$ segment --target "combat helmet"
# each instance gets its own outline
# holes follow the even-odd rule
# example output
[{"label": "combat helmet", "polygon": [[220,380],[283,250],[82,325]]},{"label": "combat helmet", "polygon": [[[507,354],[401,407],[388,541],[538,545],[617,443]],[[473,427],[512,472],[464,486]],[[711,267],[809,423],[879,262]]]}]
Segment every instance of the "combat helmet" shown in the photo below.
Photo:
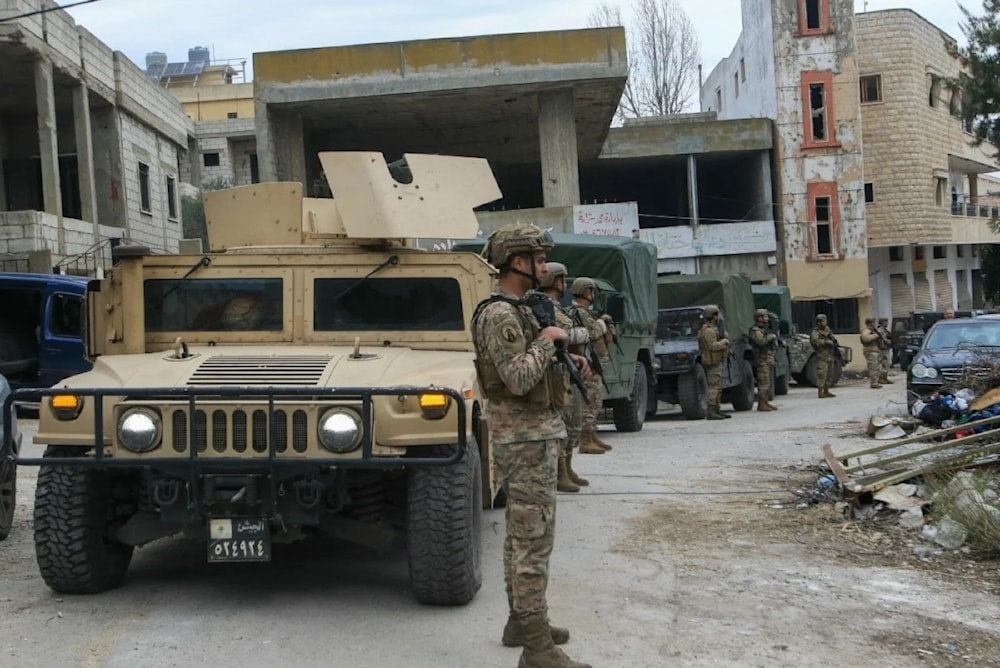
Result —
[{"label": "combat helmet", "polygon": [[715,305],[706,305],[703,310],[703,317],[706,319],[719,315],[720,309]]},{"label": "combat helmet", "polygon": [[755,320],[761,317],[765,316],[769,316],[769,310],[761,308],[755,310],[754,316]]},{"label": "combat helmet", "polygon": [[491,234],[482,251],[481,255],[494,266],[500,268],[507,264],[512,256],[522,253],[531,253],[537,251],[547,251],[553,248],[554,242],[550,234],[534,225],[529,223],[512,223],[501,227]]},{"label": "combat helmet", "polygon": [[826,315],[821,313],[816,315],[815,320],[817,324],[828,321],[827,320],[827,316]]},{"label": "combat helmet", "polygon": [[548,262],[546,266],[546,274],[539,281],[539,288],[544,289],[551,288],[559,277],[565,278],[567,274],[567,269],[564,264],[557,262]]},{"label": "combat helmet", "polygon": [[573,282],[571,286],[571,291],[574,296],[582,296],[587,289],[597,289],[597,284],[592,278],[586,277],[578,277]]}]

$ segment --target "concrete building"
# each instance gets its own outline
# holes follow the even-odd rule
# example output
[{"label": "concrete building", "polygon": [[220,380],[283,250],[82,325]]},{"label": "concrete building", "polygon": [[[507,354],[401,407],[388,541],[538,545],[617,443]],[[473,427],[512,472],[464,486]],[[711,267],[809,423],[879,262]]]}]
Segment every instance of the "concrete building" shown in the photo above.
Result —
[{"label": "concrete building", "polygon": [[948,85],[964,76],[963,66],[953,54],[956,41],[910,9],[899,9],[858,14],[855,21],[860,75],[869,273],[874,295],[873,311],[881,315],[905,315],[914,310],[968,309],[983,306],[977,244],[997,241],[988,224],[997,207],[982,174],[998,170],[996,147],[986,144],[975,146],[963,110],[961,89]]},{"label": "concrete building", "polygon": [[779,282],[787,284],[793,294],[796,322],[800,328],[812,328],[815,314],[826,313],[836,333],[856,333],[871,309],[864,210],[864,173],[862,157],[862,119],[858,93],[858,55],[855,43],[853,0],[742,0],[743,30],[730,56],[716,66],[701,87],[701,108],[715,112],[720,119],[765,118],[774,120],[774,166],[779,248]]},{"label": "concrete building", "polygon": [[146,55],[146,73],[150,80],[168,90],[181,104],[186,114],[194,123],[195,141],[189,146],[191,163],[183,165],[181,177],[187,182],[212,189],[259,182],[256,150],[253,84],[245,81],[245,60],[212,61],[207,47],[194,47],[188,50],[188,61],[169,63],[165,52],[151,52]]},{"label": "concrete building", "polygon": [[112,51],[62,10],[28,14],[57,6],[48,0],[0,0],[0,49],[0,252],[6,269],[50,270],[54,264],[73,265],[77,256],[88,270],[107,262],[109,239],[127,238],[162,251],[175,250],[182,235],[181,214],[178,200],[179,170],[193,127],[178,103],[167,92],[150,82],[141,70],[119,52]]}]

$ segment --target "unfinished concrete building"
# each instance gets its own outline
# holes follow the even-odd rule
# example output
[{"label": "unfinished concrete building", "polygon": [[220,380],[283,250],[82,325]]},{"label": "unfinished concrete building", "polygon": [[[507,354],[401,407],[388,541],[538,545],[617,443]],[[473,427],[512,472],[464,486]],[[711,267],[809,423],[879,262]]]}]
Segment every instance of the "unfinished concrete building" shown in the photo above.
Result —
[{"label": "unfinished concrete building", "polygon": [[112,239],[128,238],[162,251],[176,250],[182,232],[179,193],[179,161],[186,151],[192,127],[176,100],[148,80],[143,71],[120,53],[112,50],[61,10],[36,13],[57,6],[48,0],[0,0],[0,61],[0,263],[5,269],[51,271],[55,264],[73,271],[93,271],[110,259],[107,247]]}]

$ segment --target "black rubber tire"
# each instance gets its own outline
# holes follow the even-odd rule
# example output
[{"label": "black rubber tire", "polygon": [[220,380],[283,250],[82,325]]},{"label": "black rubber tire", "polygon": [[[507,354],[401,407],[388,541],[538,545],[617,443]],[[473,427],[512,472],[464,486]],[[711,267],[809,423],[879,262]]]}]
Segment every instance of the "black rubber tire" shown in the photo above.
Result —
[{"label": "black rubber tire", "polygon": [[707,376],[703,366],[699,363],[694,366],[693,371],[678,378],[678,399],[682,414],[685,419],[691,420],[704,419],[707,415]]},{"label": "black rubber tire", "polygon": [[748,411],[752,409],[756,397],[755,388],[755,379],[751,362],[748,360],[743,360],[742,365],[742,381],[739,386],[732,388],[732,405],[736,411]]},{"label": "black rubber tire", "polygon": [[[71,594],[95,594],[115,588],[124,581],[133,553],[133,547],[111,538],[107,529],[113,517],[112,481],[108,472],[69,466],[43,466],[39,468],[34,509],[34,537],[36,557],[41,575],[46,584],[56,592]],[[76,449],[50,446],[43,456],[54,458],[76,454]]]},{"label": "black rubber tire", "polygon": [[9,536],[12,527],[16,504],[16,484],[17,468],[15,463],[5,458],[0,458],[0,542]]},{"label": "black rubber tire", "polygon": [[802,374],[803,378],[808,386],[817,387],[817,366],[818,362],[814,353],[807,362]]},{"label": "black rubber tire", "polygon": [[836,387],[840,381],[842,377],[843,371],[843,365],[839,360],[835,360],[832,367],[831,387]]},{"label": "black rubber tire", "polygon": [[[408,496],[407,534],[409,570],[413,593],[420,603],[430,605],[465,605],[474,598],[482,583],[482,485],[480,456],[477,443],[470,442],[465,456],[457,463],[444,467],[439,466],[414,468],[411,472]],[[446,455],[450,450],[445,449],[436,455]]]},{"label": "black rubber tire", "polygon": [[789,391],[789,379],[788,375],[774,377],[773,382],[773,394],[776,396],[780,396],[787,395]]},{"label": "black rubber tire", "polygon": [[637,432],[642,430],[648,407],[648,379],[645,368],[642,362],[635,362],[632,387],[630,394],[627,398],[620,399],[613,404],[613,421],[618,432]]}]

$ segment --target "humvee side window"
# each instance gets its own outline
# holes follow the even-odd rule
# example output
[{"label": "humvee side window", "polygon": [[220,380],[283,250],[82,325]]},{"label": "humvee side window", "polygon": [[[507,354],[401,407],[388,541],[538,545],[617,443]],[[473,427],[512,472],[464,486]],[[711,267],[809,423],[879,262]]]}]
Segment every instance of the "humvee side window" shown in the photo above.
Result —
[{"label": "humvee side window", "polygon": [[154,332],[279,331],[283,330],[283,287],[281,278],[215,278],[211,279],[189,279],[181,284],[180,279],[151,279],[144,282],[146,331]]},{"label": "humvee side window", "polygon": [[427,330],[460,331],[465,329],[465,320],[462,306],[460,285],[457,280],[450,278],[377,278],[373,277],[359,283],[357,278],[319,278],[315,280],[314,331],[414,331]]},{"label": "humvee side window", "polygon": [[697,336],[701,326],[701,317],[702,313],[700,309],[659,310],[656,336],[657,340],[664,340]]}]

